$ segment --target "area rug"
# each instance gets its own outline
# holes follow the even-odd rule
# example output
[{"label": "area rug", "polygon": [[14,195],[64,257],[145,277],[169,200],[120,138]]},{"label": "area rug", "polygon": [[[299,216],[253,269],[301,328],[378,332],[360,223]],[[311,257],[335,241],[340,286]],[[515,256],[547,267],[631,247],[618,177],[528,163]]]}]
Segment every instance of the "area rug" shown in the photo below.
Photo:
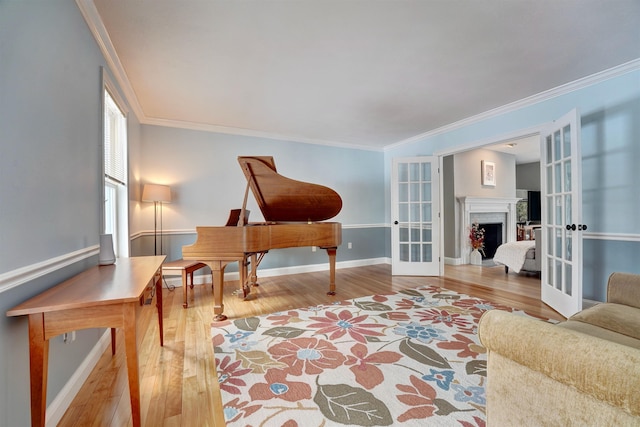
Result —
[{"label": "area rug", "polygon": [[511,308],[432,286],[428,286],[385,295],[378,295],[257,317],[219,322],[212,324],[212,337],[225,416],[228,426],[327,426],[340,425],[363,426],[485,426],[486,354],[477,337],[477,324],[484,311],[495,309],[517,312]]}]

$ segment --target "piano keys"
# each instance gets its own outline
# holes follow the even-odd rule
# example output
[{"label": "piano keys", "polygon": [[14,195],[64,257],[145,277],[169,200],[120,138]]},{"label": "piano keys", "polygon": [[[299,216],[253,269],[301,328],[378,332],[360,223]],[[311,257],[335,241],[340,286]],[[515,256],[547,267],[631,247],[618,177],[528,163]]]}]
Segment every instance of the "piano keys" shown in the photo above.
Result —
[{"label": "piano keys", "polygon": [[[238,218],[237,223],[225,226],[196,226],[197,238],[193,245],[183,246],[183,259],[200,261],[211,267],[214,284],[214,312],[216,320],[225,320],[223,300],[224,268],[231,262],[239,262],[240,283],[245,297],[250,293],[250,285],[247,279],[247,261],[250,257],[252,269],[250,282],[256,285],[257,277],[258,254],[260,258],[271,249],[313,246],[319,247],[326,250],[329,257],[329,294],[335,294],[335,265],[337,248],[341,243],[341,224],[337,222],[324,222],[339,213],[342,207],[342,199],[333,189],[319,185],[293,180],[278,174],[272,157],[239,157],[238,161],[247,180],[247,187],[242,208],[236,216],[233,211],[230,218]],[[250,188],[265,218],[265,223],[251,223],[247,222],[246,205]]]}]

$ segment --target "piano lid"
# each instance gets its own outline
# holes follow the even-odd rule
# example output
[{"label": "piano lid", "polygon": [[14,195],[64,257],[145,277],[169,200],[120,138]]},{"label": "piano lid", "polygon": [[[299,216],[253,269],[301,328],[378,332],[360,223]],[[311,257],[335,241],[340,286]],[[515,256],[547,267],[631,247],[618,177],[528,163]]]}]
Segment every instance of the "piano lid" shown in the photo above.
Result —
[{"label": "piano lid", "polygon": [[338,193],[325,186],[298,181],[285,177],[277,173],[274,160],[271,156],[239,156],[238,161],[266,221],[271,222],[280,222],[322,221],[332,218],[338,214],[342,207],[342,200]]}]

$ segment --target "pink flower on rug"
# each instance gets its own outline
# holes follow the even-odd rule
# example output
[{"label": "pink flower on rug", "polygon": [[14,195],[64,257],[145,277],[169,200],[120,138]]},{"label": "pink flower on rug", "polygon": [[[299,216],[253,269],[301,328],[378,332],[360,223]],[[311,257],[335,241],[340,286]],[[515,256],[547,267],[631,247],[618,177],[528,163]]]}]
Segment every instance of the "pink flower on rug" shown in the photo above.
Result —
[{"label": "pink flower on rug", "polygon": [[485,421],[480,418],[476,416],[473,416],[473,418],[476,423],[477,424],[473,424],[469,422],[462,420],[458,420],[459,423],[464,427],[486,427],[486,425]]},{"label": "pink flower on rug", "polygon": [[406,393],[397,396],[398,400],[411,408],[398,417],[398,422],[405,422],[412,419],[422,419],[432,416],[436,408],[433,401],[436,397],[436,391],[432,386],[413,375],[409,378],[412,385],[397,384],[396,388],[402,392]]},{"label": "pink flower on rug", "polygon": [[249,416],[258,410],[263,406],[259,405],[246,406],[251,402],[244,401],[240,403],[239,398],[235,398],[224,406],[223,410],[226,422],[232,422],[242,417]]},{"label": "pink flower on rug", "polygon": [[439,348],[451,350],[461,350],[457,355],[457,357],[464,358],[471,358],[475,359],[480,353],[486,353],[486,349],[479,345],[469,338],[461,334],[454,334],[451,336],[457,340],[453,340],[445,342],[440,342],[436,344]]},{"label": "pink flower on rug", "polygon": [[463,316],[457,313],[450,313],[446,310],[439,310],[434,308],[425,311],[417,312],[416,314],[421,322],[424,321],[428,321],[434,324],[442,323],[449,327],[457,326],[462,328],[470,326],[470,322]]},{"label": "pink flower on rug", "polygon": [[274,326],[279,326],[288,324],[292,319],[300,317],[297,311],[290,311],[285,314],[278,314],[266,317],[266,320],[271,321]]},{"label": "pink flower on rug", "polygon": [[370,390],[380,384],[384,381],[384,376],[381,370],[375,365],[378,364],[398,362],[402,358],[401,354],[390,351],[378,351],[369,355],[367,347],[365,345],[358,343],[351,348],[351,352],[354,356],[348,355],[345,365],[354,365],[349,368],[354,374],[357,382],[365,388]]},{"label": "pink flower on rug", "polygon": [[237,377],[250,373],[252,369],[238,369],[241,364],[241,360],[237,360],[232,363],[228,363],[232,360],[229,356],[225,356],[221,361],[216,358],[215,362],[217,367],[218,375],[218,380],[220,389],[224,390],[231,394],[240,394],[241,390],[237,386],[244,386],[246,385],[245,381]]},{"label": "pink flower on rug", "polygon": [[308,384],[301,382],[297,382],[287,381],[287,371],[279,369],[269,369],[265,375],[266,383],[259,383],[252,385],[249,391],[252,400],[267,400],[275,398],[281,399],[292,402],[311,398],[311,388]]},{"label": "pink flower on rug", "polygon": [[383,336],[384,334],[380,332],[372,330],[372,328],[384,328],[384,325],[372,323],[363,323],[370,316],[364,315],[354,317],[350,311],[346,310],[342,310],[338,315],[329,311],[325,311],[325,317],[310,317],[310,319],[319,322],[308,325],[309,328],[320,328],[315,334],[327,334],[330,340],[334,340],[340,338],[348,333],[354,340],[363,343],[367,342],[365,336]]},{"label": "pink flower on rug", "polygon": [[343,364],[346,359],[335,346],[326,340],[321,340],[314,338],[295,338],[284,342],[276,344],[269,348],[268,351],[277,361],[284,363],[289,366],[287,372],[295,376],[299,376],[305,373],[309,375],[317,375],[322,373],[326,369],[334,369]]},{"label": "pink flower on rug", "polygon": [[223,334],[215,334],[214,336],[213,334],[212,340],[214,348],[218,346],[219,346],[225,342],[225,339]]},{"label": "pink flower on rug", "polygon": [[373,301],[380,302],[384,302],[388,301],[388,297],[387,297],[383,295],[374,295],[372,298]]}]

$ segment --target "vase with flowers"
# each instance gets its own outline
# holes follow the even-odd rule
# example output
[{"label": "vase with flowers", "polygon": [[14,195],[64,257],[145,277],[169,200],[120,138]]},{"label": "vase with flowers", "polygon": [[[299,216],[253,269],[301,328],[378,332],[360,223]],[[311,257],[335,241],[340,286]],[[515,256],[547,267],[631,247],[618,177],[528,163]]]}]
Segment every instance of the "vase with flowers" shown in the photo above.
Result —
[{"label": "vase with flowers", "polygon": [[470,244],[472,251],[470,255],[470,263],[474,265],[482,265],[482,255],[484,255],[484,246],[485,232],[484,228],[480,228],[478,222],[473,222],[469,229],[469,238]]}]

